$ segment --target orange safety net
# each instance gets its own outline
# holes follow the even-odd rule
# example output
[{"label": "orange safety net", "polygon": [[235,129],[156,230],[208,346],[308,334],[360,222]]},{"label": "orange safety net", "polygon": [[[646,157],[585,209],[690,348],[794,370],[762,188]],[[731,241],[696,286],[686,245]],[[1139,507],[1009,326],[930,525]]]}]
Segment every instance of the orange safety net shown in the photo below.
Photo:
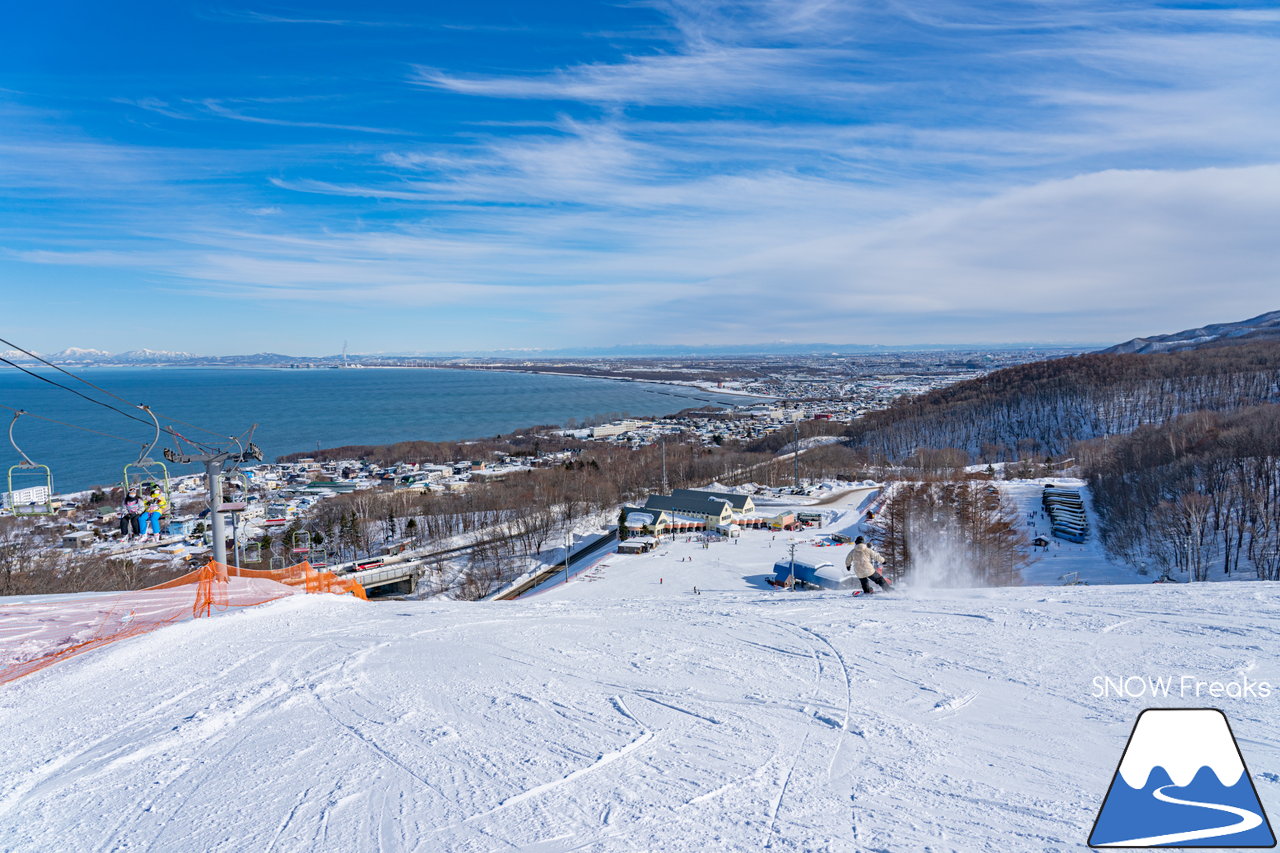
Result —
[{"label": "orange safety net", "polygon": [[70,657],[180,621],[205,617],[232,607],[252,607],[295,594],[310,593],[350,594],[367,601],[362,585],[325,571],[317,571],[306,562],[279,570],[248,570],[212,561],[201,568],[155,586],[134,592],[27,598],[11,603],[0,603],[0,684],[9,682]]}]

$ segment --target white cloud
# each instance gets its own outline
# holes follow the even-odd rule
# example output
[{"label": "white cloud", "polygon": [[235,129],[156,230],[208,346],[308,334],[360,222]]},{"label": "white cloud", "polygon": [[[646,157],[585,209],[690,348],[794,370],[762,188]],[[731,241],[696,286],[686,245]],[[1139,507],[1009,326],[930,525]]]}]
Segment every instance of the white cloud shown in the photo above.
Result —
[{"label": "white cloud", "polygon": [[396,129],[299,120],[295,120],[249,115],[240,110],[230,108],[218,100],[207,99],[201,102],[202,106],[210,112],[220,117],[245,122],[289,127],[339,130],[388,135],[408,135],[407,131]]},{"label": "white cloud", "polygon": [[[397,138],[252,152],[164,152],[69,137],[0,142],[18,186],[99,195],[120,207],[125,240],[57,240],[17,256],[28,263],[129,267],[176,290],[188,284],[250,305],[288,301],[403,307],[406,313],[471,305],[479,318],[498,309],[532,317],[521,343],[540,344],[549,317],[585,341],[859,340],[917,342],[1037,338],[1110,340],[1273,310],[1278,269],[1269,224],[1279,220],[1280,37],[1267,15],[1076,2],[933,3],[883,6],[804,0],[731,3],[675,0],[646,4],[666,14],[666,41],[651,51],[516,75],[418,68],[414,98],[445,91],[474,97],[480,120],[424,141]],[[298,98],[284,117],[255,115],[268,101],[213,99],[181,103],[141,98],[135,106],[172,117],[208,114],[249,123],[393,133],[383,128],[328,123]],[[486,98],[523,99],[520,121],[487,121]],[[216,195],[197,192],[199,179],[222,178]]]}]

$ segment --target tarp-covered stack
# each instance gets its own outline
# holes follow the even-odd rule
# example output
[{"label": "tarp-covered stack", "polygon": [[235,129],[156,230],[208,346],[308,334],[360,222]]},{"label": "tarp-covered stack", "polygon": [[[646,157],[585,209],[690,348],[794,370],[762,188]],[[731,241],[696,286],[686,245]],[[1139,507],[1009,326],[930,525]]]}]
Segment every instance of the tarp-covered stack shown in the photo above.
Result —
[{"label": "tarp-covered stack", "polygon": [[1084,503],[1079,490],[1046,485],[1043,492],[1042,502],[1051,522],[1053,535],[1059,538],[1078,543],[1087,541],[1089,529]]}]

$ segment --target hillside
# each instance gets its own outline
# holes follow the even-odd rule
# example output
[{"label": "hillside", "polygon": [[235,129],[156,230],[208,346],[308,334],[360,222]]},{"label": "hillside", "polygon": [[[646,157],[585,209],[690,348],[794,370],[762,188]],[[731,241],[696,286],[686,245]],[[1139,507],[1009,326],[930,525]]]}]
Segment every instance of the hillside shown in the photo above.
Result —
[{"label": "hillside", "polygon": [[1162,423],[1178,415],[1199,410],[1228,410],[1280,400],[1280,340],[1243,342],[1236,346],[1151,354],[1096,353],[1019,365],[917,396],[902,398],[887,409],[868,413],[852,425],[848,434],[854,446],[895,461],[905,459],[918,448],[958,448],[985,461],[1066,453],[1075,441],[1130,432],[1145,424]]},{"label": "hillside", "polygon": [[1235,344],[1239,342],[1280,339],[1280,311],[1273,311],[1243,321],[1208,325],[1171,334],[1135,338],[1104,350],[1103,353],[1145,353],[1168,352]]},{"label": "hillside", "polygon": [[[177,625],[62,664],[6,686],[0,712],[0,849],[13,851],[149,849],[316,851],[388,850],[673,851],[744,850],[1074,850],[1082,847],[1136,715],[1151,699],[1093,698],[1093,677],[1189,675],[1205,680],[1280,680],[1280,587],[1228,584],[1203,588],[1130,586],[981,590],[862,600],[835,593],[711,592],[701,595],[479,604],[367,603],[324,596],[300,596],[235,614]],[[1272,699],[1223,700],[1267,809],[1280,810],[1279,765]]]}]

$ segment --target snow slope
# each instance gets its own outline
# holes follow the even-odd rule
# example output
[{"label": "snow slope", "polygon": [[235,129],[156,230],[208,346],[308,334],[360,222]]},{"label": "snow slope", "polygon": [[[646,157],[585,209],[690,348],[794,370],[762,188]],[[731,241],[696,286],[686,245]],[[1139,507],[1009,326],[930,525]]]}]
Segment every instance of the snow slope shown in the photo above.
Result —
[{"label": "snow slope", "polygon": [[860,534],[863,519],[879,488],[874,486],[853,488],[827,496],[828,504],[806,498],[771,499],[755,498],[762,515],[773,515],[786,510],[821,511],[829,517],[825,524],[794,533],[749,529],[733,540],[716,535],[684,534],[664,538],[658,548],[648,554],[622,555],[610,552],[583,565],[575,563],[567,585],[560,575],[534,589],[520,600],[543,597],[575,600],[649,596],[668,597],[688,594],[694,588],[730,593],[770,589],[764,578],[773,576],[774,562],[790,557],[789,543],[796,541],[795,559],[813,564],[831,562],[843,568],[848,546],[830,546],[829,533]]},{"label": "snow slope", "polygon": [[[1140,575],[1131,567],[1110,557],[1103,546],[1098,528],[1099,520],[1093,508],[1091,493],[1082,479],[1058,477],[1045,479],[1000,481],[995,483],[1012,506],[1029,540],[1039,536],[1051,541],[1047,551],[1037,551],[1038,560],[1022,571],[1024,584],[1060,585],[1066,576],[1075,575],[1079,580],[1091,583],[1137,583],[1153,580]],[[1090,526],[1088,539],[1082,543],[1075,543],[1054,537],[1051,523],[1043,509],[1042,499],[1045,483],[1080,491]]]},{"label": "snow slope", "polygon": [[[1138,711],[1149,705],[1204,706],[1206,699],[1093,698],[1094,676],[1190,674],[1205,679],[1280,680],[1280,585],[1256,583],[1189,586],[1124,585],[980,590],[854,599],[838,593],[786,593],[738,587],[732,591],[502,602],[366,602],[327,596],[298,596],[212,619],[183,623],[69,661],[0,688],[0,849],[8,851],[173,850],[226,851],[666,851],[779,850],[884,851],[1081,850]],[[1221,699],[1267,808],[1280,815],[1280,693],[1265,699]]]}]

